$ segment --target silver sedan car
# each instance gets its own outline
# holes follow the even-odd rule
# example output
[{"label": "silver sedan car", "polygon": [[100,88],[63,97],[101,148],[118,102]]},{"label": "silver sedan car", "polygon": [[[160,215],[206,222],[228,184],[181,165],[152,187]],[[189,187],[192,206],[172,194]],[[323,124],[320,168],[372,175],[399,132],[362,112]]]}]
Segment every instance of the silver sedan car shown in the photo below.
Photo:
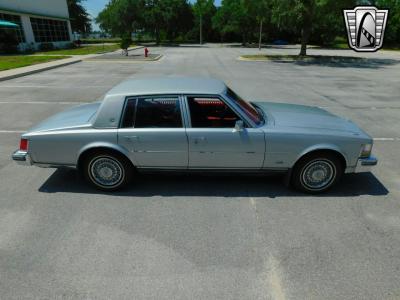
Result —
[{"label": "silver sedan car", "polygon": [[216,171],[249,173],[286,172],[290,183],[299,190],[310,193],[319,193],[327,190],[339,181],[343,173],[366,172],[378,162],[371,154],[373,141],[369,135],[350,121],[339,117],[319,108],[300,105],[264,102],[247,102],[219,80],[205,78],[168,77],[160,78],[128,80],[111,89],[101,102],[79,106],[60,113],[49,118],[22,135],[19,149],[11,157],[21,164],[55,168],[70,167],[80,170],[89,182],[101,190],[112,191],[122,188],[143,171]]}]

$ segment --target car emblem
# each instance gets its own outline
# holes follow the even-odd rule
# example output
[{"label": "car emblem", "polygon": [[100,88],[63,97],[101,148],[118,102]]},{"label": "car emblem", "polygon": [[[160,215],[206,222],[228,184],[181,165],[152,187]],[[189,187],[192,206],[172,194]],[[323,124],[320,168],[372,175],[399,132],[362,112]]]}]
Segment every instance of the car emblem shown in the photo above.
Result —
[{"label": "car emblem", "polygon": [[373,6],[359,6],[361,7],[356,7],[352,10],[343,10],[348,36],[349,47],[358,52],[373,52],[379,50],[383,44],[384,32],[386,27],[388,12],[388,10],[380,10]]}]

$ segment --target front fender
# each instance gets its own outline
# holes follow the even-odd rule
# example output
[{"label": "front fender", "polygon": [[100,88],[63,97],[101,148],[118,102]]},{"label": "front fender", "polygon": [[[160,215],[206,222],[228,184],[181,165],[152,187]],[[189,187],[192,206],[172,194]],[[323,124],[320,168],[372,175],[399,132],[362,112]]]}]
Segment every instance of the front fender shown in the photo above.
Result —
[{"label": "front fender", "polygon": [[309,147],[300,152],[296,158],[295,163],[302,157],[305,155],[314,151],[323,150],[331,150],[340,153],[343,157],[346,163],[346,166],[349,165],[349,161],[346,153],[336,145],[334,144],[325,143],[321,143],[323,144],[316,144]]}]

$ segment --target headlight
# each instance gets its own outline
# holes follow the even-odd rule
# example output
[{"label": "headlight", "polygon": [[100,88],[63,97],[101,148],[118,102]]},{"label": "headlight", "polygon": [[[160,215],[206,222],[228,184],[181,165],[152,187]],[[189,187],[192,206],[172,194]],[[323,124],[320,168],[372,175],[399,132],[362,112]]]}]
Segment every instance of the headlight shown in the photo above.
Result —
[{"label": "headlight", "polygon": [[372,151],[372,144],[364,144],[363,146],[362,144],[360,155],[361,158],[366,158],[370,156]]}]

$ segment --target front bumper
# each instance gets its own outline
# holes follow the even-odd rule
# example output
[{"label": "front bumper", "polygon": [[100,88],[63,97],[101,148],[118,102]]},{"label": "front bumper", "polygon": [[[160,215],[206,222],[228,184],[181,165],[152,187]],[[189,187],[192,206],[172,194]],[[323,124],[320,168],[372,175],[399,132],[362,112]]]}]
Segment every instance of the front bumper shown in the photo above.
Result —
[{"label": "front bumper", "polygon": [[28,166],[32,165],[32,161],[28,152],[17,150],[12,155],[12,159],[18,163],[18,164]]},{"label": "front bumper", "polygon": [[376,157],[372,156],[371,156],[367,158],[359,158],[357,164],[355,168],[355,173],[370,172],[372,167],[376,165],[377,165],[378,161]]}]

